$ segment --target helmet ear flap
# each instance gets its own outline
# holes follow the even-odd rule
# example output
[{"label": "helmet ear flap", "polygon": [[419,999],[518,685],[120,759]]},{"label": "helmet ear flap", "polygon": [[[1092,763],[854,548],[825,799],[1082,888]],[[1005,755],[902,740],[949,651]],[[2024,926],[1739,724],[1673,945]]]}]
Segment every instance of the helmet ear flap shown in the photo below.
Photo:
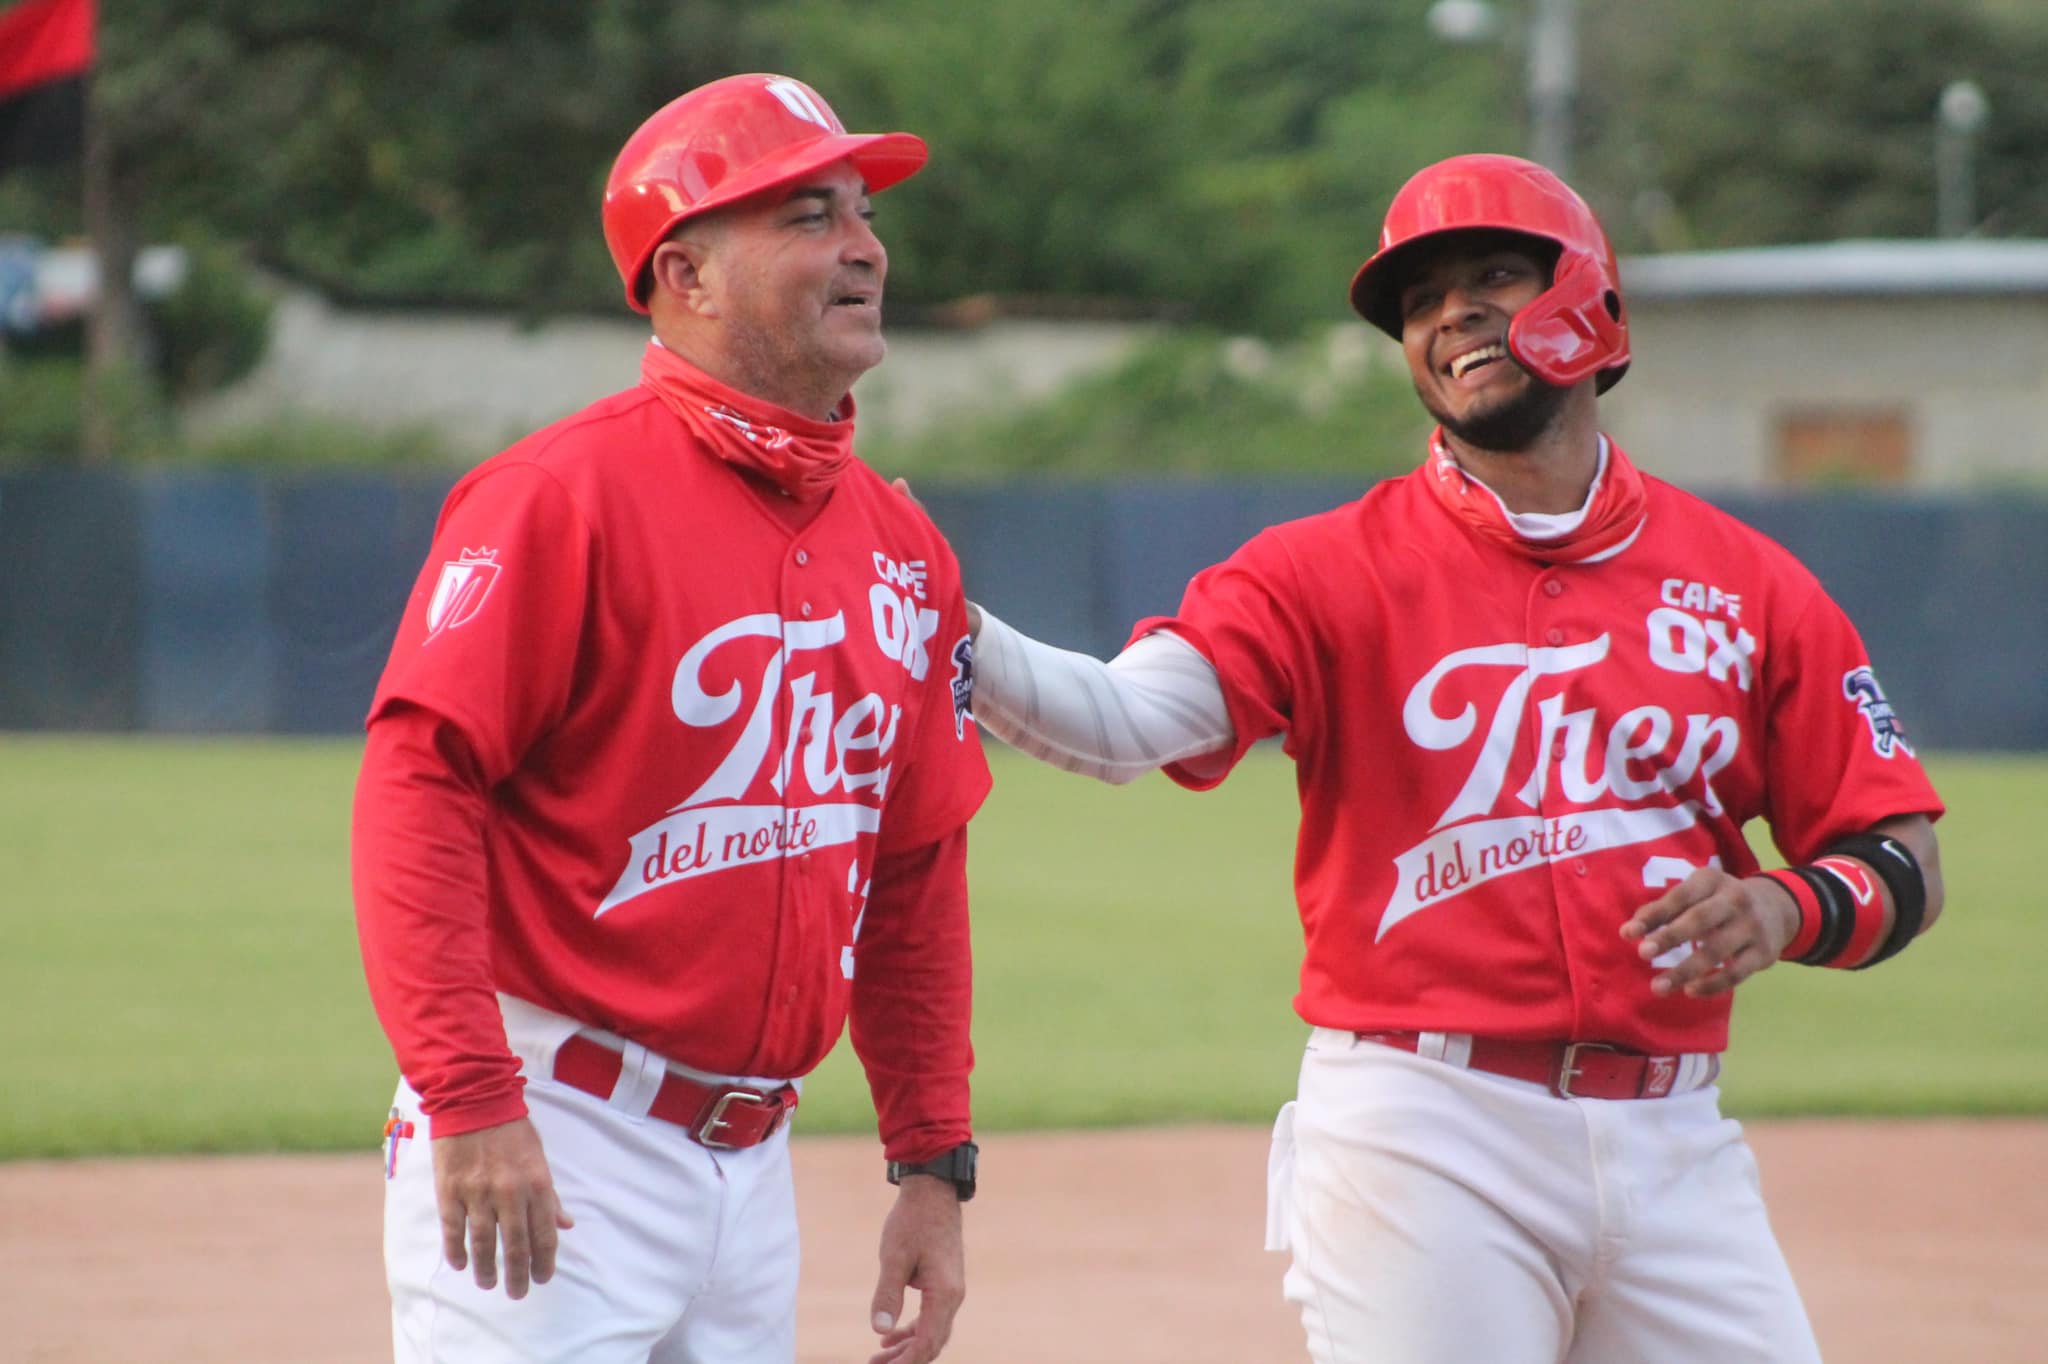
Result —
[{"label": "helmet ear flap", "polygon": [[1625,368],[1630,359],[1627,322],[1619,290],[1602,264],[1583,251],[1565,250],[1558,261],[1551,287],[1517,312],[1509,328],[1508,345],[1518,362],[1544,382],[1559,387],[1570,387],[1592,376]]}]

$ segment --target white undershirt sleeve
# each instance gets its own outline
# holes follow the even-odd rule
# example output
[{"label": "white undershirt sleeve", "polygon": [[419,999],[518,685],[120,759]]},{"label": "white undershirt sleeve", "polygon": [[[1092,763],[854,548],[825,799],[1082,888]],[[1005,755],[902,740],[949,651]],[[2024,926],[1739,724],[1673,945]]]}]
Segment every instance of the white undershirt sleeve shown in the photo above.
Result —
[{"label": "white undershirt sleeve", "polygon": [[1216,669],[1198,650],[1170,632],[1153,632],[1134,642],[1109,663],[1031,639],[982,609],[974,644],[972,710],[978,725],[1026,754],[1063,769],[1121,785],[1161,766],[1232,747],[1235,736]]}]

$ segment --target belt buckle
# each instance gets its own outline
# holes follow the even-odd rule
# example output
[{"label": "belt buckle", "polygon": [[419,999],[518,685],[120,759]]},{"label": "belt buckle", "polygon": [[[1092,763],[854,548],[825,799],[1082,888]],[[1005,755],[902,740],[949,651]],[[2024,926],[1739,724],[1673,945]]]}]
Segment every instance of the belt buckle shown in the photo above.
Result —
[{"label": "belt buckle", "polygon": [[1553,1090],[1557,1096],[1569,1098],[1578,1097],[1572,1092],[1571,1083],[1580,1071],[1578,1060],[1580,1051],[1620,1052],[1620,1048],[1611,1044],[1595,1042],[1576,1042],[1565,1045],[1557,1078],[1553,1085]]},{"label": "belt buckle", "polygon": [[747,1088],[733,1087],[724,1090],[710,1103],[691,1129],[692,1135],[699,1144],[712,1149],[737,1149],[735,1144],[720,1140],[716,1134],[733,1125],[725,1117],[726,1111],[733,1103],[744,1100],[754,1103],[764,1102],[769,1096]]}]

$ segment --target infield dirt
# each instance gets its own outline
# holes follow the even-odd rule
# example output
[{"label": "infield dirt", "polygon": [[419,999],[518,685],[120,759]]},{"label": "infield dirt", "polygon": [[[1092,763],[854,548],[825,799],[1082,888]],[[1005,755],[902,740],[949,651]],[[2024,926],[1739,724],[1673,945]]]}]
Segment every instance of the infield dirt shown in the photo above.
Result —
[{"label": "infield dirt", "polygon": [[[27,1363],[349,1364],[389,1357],[379,1246],[380,1162],[374,1150],[363,1155],[18,1162],[0,1168],[0,1360]],[[983,1145],[984,1192],[968,1209],[969,1299],[945,1358],[958,1364],[1276,1364],[1304,1359],[1297,1322],[1278,1294],[1283,1259],[1261,1251],[1266,1132],[1250,1127],[1211,1127],[988,1136]],[[1748,1125],[1774,1220],[1830,1360],[1867,1364],[2039,1359],[2048,1324],[2048,1121],[1759,1122]],[[799,1316],[799,1364],[866,1360],[875,1234],[891,1199],[872,1140],[799,1137],[794,1147],[806,1252]]]}]

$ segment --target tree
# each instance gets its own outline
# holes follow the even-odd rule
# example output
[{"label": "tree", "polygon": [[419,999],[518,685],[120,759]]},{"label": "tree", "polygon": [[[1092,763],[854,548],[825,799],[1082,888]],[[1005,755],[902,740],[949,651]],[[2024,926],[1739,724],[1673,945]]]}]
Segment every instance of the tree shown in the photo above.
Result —
[{"label": "tree", "polygon": [[753,62],[752,9],[736,0],[606,0],[570,6],[536,0],[376,0],[345,7],[295,0],[248,6],[224,0],[133,0],[103,9],[99,64],[92,87],[83,182],[84,229],[100,257],[101,294],[88,330],[85,441],[87,458],[104,457],[116,442],[117,397],[142,390],[147,338],[130,285],[136,249],[147,238],[239,239],[258,257],[351,295],[482,302],[519,301],[536,310],[597,303],[609,289],[609,269],[592,226],[609,156],[646,111],[691,84]]},{"label": "tree", "polygon": [[[1581,7],[1590,50],[1585,110],[1591,151],[1581,173],[1625,247],[1712,247],[1864,237],[1925,237],[1934,229],[1933,120],[1941,89],[1966,76],[1982,85],[1995,112],[1980,150],[1977,180],[1986,233],[2048,236],[2048,183],[2039,174],[2039,149],[2048,143],[2048,98],[2038,74],[2048,67],[2048,18],[2040,10],[1991,2],[1936,6],[1913,0],[1807,0],[1799,5],[1711,6],[1672,0],[1607,0]],[[1645,203],[1676,210],[1662,221],[1631,211]]]},{"label": "tree", "polygon": [[753,35],[755,8],[734,0],[603,0],[568,6],[546,0],[380,0],[345,8],[297,0],[252,7],[200,0],[142,0],[110,15],[110,37],[127,48],[109,102],[120,162],[149,180],[137,206],[156,231],[195,226],[247,240],[264,259],[353,296],[450,302],[523,300],[536,309],[596,305],[610,292],[609,267],[594,227],[609,160],[641,117],[692,84],[759,63],[765,52]]},{"label": "tree", "polygon": [[862,124],[920,132],[934,147],[931,165],[882,204],[904,297],[936,301],[971,293],[1105,296],[1167,305],[1207,321],[1279,331],[1342,313],[1342,280],[1372,246],[1379,211],[1407,174],[1427,160],[1466,148],[1499,124],[1500,93],[1482,58],[1433,42],[1425,22],[1427,0],[1368,6],[1352,0],[1307,0],[1284,6],[1213,0],[1126,0],[964,8],[954,0],[875,0],[861,6],[786,5],[773,10],[773,31],[795,66]]},{"label": "tree", "polygon": [[[235,240],[271,264],[350,299],[520,306],[531,313],[615,306],[615,286],[597,229],[597,205],[611,156],[645,114],[688,87],[734,70],[787,69],[821,88],[855,127],[905,127],[933,143],[930,168],[880,202],[899,300],[941,302],[978,293],[1135,299],[1228,327],[1280,332],[1344,315],[1342,280],[1372,246],[1379,214],[1408,173],[1455,151],[1520,149],[1520,67],[1510,48],[1453,48],[1430,36],[1427,1],[1045,0],[1029,5],[933,0],[368,0],[346,7],[306,0],[128,0],[106,7],[92,110],[91,209],[110,291],[92,351],[103,370],[134,364],[139,343],[123,260],[139,241],[189,237]],[[1986,233],[2048,235],[2048,185],[2036,163],[2048,136],[2048,17],[2033,0],[1809,0],[1778,6],[1702,6],[1686,0],[1582,0],[1581,152],[1575,176],[1624,249],[1928,233],[1932,219],[1932,112],[1941,87],[1966,75],[1986,89],[1994,111],[1977,166]]]}]

